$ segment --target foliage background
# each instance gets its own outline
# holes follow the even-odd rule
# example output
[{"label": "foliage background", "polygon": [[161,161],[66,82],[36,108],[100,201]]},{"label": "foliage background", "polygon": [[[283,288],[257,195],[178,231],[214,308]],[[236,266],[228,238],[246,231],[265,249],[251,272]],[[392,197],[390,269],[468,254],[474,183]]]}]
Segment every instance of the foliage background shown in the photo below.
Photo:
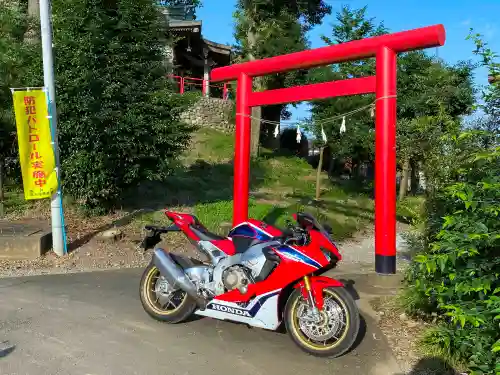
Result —
[{"label": "foliage background", "polygon": [[[485,115],[482,121],[469,129],[462,130],[458,135],[450,135],[441,139],[444,152],[439,164],[440,172],[434,175],[437,182],[427,198],[423,246],[407,274],[406,308],[411,313],[428,317],[433,314],[439,318],[437,326],[427,332],[422,342],[424,348],[433,353],[438,353],[455,365],[470,370],[472,375],[500,375],[500,167],[500,153],[498,111],[499,84],[493,84],[484,90],[483,94]],[[490,74],[498,74],[497,56],[483,43],[480,35],[472,34],[470,38],[475,42],[482,63],[489,68]]]},{"label": "foliage background", "polygon": [[87,208],[99,210],[112,207],[125,189],[144,180],[160,180],[168,176],[174,166],[173,162],[188,143],[190,130],[178,118],[183,108],[182,99],[168,90],[168,84],[165,78],[165,61],[163,53],[168,34],[165,23],[154,3],[148,0],[120,0],[103,2],[96,0],[53,0],[53,19],[60,133],[60,149],[65,190]]}]

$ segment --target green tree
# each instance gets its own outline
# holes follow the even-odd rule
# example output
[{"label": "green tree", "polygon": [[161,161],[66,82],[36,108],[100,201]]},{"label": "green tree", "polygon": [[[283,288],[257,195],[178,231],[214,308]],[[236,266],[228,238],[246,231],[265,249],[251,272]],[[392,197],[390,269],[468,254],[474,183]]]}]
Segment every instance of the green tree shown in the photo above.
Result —
[{"label": "green tree", "polygon": [[[321,23],[323,17],[331,12],[331,8],[324,0],[238,0],[234,16],[236,21],[235,32],[235,38],[237,42],[236,50],[240,60],[245,61],[269,57],[303,50],[308,48],[308,42],[306,36],[306,32],[316,25]],[[254,89],[259,91],[293,86],[305,82],[307,72],[301,71],[292,72],[254,79]],[[263,127],[261,132],[260,120],[252,122],[252,153],[256,153],[261,134],[264,142],[271,139],[275,127]],[[284,105],[262,107],[262,118],[275,121],[279,121],[282,116],[286,118],[289,114],[286,110]],[[260,108],[253,108],[252,117],[261,118]]]},{"label": "green tree", "polygon": [[124,190],[145,179],[154,180],[165,178],[172,169],[172,162],[188,143],[189,131],[179,119],[180,106],[178,97],[165,89],[168,85],[165,75],[163,49],[167,34],[165,20],[152,0],[53,0],[53,22],[56,59],[56,79],[60,128],[60,146],[64,188],[88,208],[100,208],[112,206]]},{"label": "green tree", "polygon": [[492,82],[486,87],[483,93],[484,103],[477,106],[484,111],[485,115],[482,119],[475,124],[475,128],[484,130],[491,135],[484,140],[486,142],[499,144],[500,140],[500,64],[498,61],[498,54],[491,49],[480,34],[475,33],[472,28],[468,39],[473,41],[476,47],[474,53],[480,57],[480,65],[486,68],[488,72],[488,76],[492,78]]},{"label": "green tree", "polygon": [[[450,65],[439,59],[433,58],[421,51],[402,54],[398,61],[399,66],[398,73],[398,156],[403,169],[403,175],[400,192],[400,199],[406,194],[408,168],[410,164],[414,172],[420,164],[427,179],[427,185],[431,188],[439,181],[439,173],[443,172],[443,166],[439,163],[446,146],[441,143],[444,135],[455,135],[459,132],[461,125],[461,117],[471,113],[473,107],[475,90],[472,81],[473,65],[468,62],[461,62],[455,65]],[[412,187],[416,187],[417,183],[413,180]]]},{"label": "green tree", "polygon": [[[0,165],[0,170],[4,169],[6,163],[12,167],[14,161],[18,159],[16,153],[17,147],[12,95],[9,88],[17,87],[40,86],[41,82],[41,52],[39,43],[26,44],[23,40],[26,29],[37,26],[27,17],[25,4],[21,1],[11,1],[3,3],[0,9]],[[10,168],[9,172],[15,172]]]},{"label": "green tree", "polygon": [[[374,121],[370,115],[370,108],[356,113],[346,119],[347,133],[340,134],[341,119],[324,123],[323,127],[328,139],[328,144],[337,158],[352,157],[355,165],[360,161],[369,161],[373,159],[374,149]],[[385,26],[381,23],[377,23],[374,18],[367,18],[367,7],[352,10],[349,6],[344,6],[336,15],[336,21],[332,29],[332,37],[323,36],[322,38],[327,45],[334,45],[387,33]],[[354,78],[375,75],[375,62],[373,58],[365,60],[343,63],[311,70],[310,79],[314,82],[321,82]],[[325,120],[370,104],[374,99],[374,95],[362,95],[350,97],[341,97],[312,102],[312,118],[314,123],[322,124]],[[315,131],[318,138],[321,133],[321,126],[316,126]]]},{"label": "green tree", "polygon": [[[474,93],[471,77],[472,66],[463,62],[453,67],[420,51],[401,54],[398,58],[398,160],[407,168],[411,164],[415,172],[417,164],[430,162],[433,151],[442,152],[442,146],[437,142],[442,134],[459,131],[459,116],[469,113],[472,107]],[[348,131],[343,134],[338,133],[342,119],[325,123],[324,127],[330,146],[335,152],[336,158],[351,157],[355,165],[360,162],[373,160],[374,146],[374,121],[368,108],[346,118]],[[332,37],[323,37],[324,41],[330,45],[381,35],[388,32],[383,23],[367,17],[367,7],[355,10],[345,5],[337,15],[337,21],[332,28]],[[320,134],[322,124],[324,120],[368,105],[374,101],[373,95],[333,98],[328,100],[313,102],[312,109],[313,120],[316,125],[316,135]],[[374,58],[360,61],[350,62],[313,70],[311,74],[313,80],[318,82],[367,76],[375,74],[375,63]]]}]

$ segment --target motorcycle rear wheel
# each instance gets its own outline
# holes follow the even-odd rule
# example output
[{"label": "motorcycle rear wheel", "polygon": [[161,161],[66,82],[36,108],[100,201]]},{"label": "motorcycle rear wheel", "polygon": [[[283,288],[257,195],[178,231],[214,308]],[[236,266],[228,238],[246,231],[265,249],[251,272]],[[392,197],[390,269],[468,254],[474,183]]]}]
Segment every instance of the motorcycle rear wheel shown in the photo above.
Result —
[{"label": "motorcycle rear wheel", "polygon": [[296,290],[292,293],[287,302],[284,313],[285,326],[292,339],[299,348],[308,353],[315,356],[336,358],[340,356],[348,351],[353,345],[357,337],[360,326],[360,317],[358,309],[354,300],[350,294],[343,288],[334,287],[336,288],[324,288],[323,295],[325,304],[323,310],[319,312],[322,320],[318,323],[307,322],[304,318],[304,310],[309,309],[309,302],[303,298],[300,290]]},{"label": "motorcycle rear wheel", "polygon": [[170,287],[167,281],[161,278],[159,269],[151,262],[143,272],[140,283],[140,300],[145,311],[153,318],[157,320],[169,323],[180,323],[186,320],[192,315],[196,308],[196,304],[194,300],[188,296],[185,292],[179,289],[164,293],[163,289]]}]

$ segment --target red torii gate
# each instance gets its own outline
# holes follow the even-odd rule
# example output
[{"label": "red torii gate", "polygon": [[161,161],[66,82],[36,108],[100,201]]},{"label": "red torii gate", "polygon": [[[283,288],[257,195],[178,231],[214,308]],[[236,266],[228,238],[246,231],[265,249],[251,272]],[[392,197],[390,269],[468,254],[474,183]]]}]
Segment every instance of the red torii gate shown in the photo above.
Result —
[{"label": "red torii gate", "polygon": [[[341,44],[222,67],[212,70],[211,81],[228,81],[237,80],[236,107],[236,133],[234,171],[234,192],[233,225],[238,224],[248,219],[248,212],[251,124],[250,117],[251,107],[321,99],[332,97],[376,93],[375,151],[375,267],[377,273],[386,274],[396,274],[396,85],[397,53],[445,45],[445,30],[442,24],[349,42]],[[258,92],[252,91],[252,78],[282,72],[362,59],[376,57],[376,75],[372,76]]]}]

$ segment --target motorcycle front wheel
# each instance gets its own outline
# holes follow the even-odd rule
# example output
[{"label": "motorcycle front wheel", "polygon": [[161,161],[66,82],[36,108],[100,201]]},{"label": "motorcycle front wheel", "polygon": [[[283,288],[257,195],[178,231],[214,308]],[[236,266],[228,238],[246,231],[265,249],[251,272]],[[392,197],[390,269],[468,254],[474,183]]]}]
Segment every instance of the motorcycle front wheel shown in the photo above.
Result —
[{"label": "motorcycle front wheel", "polygon": [[188,296],[187,293],[179,289],[175,289],[169,284],[167,280],[162,277],[158,268],[151,262],[146,268],[141,278],[140,285],[140,300],[145,311],[153,318],[160,321],[171,323],[179,323],[185,321],[192,315],[196,308],[196,304],[193,299]]},{"label": "motorcycle front wheel", "polygon": [[304,351],[312,355],[324,357],[339,357],[352,347],[357,337],[360,326],[360,315],[354,299],[344,288],[335,287],[323,289],[324,306],[320,313],[319,319],[313,319],[309,301],[303,298],[300,290],[295,290],[288,299],[284,313],[285,324],[287,331],[296,345]]}]

